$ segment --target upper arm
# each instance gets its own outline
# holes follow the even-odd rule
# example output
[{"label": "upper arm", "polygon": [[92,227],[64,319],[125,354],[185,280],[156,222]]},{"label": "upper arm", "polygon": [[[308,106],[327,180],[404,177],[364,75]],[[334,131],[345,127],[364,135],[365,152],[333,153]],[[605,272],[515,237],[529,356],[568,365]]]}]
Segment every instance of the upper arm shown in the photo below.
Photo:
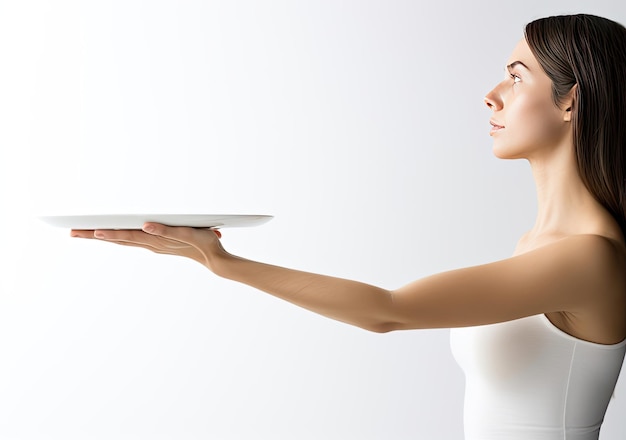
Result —
[{"label": "upper arm", "polygon": [[527,253],[493,263],[446,272],[421,279],[392,292],[393,303],[388,326],[397,329],[457,327],[479,325],[501,322],[542,313],[559,312],[575,313],[600,303],[611,301],[611,295],[618,291],[623,292],[624,277],[623,260],[617,248],[607,239],[597,236],[577,236],[567,238]]}]

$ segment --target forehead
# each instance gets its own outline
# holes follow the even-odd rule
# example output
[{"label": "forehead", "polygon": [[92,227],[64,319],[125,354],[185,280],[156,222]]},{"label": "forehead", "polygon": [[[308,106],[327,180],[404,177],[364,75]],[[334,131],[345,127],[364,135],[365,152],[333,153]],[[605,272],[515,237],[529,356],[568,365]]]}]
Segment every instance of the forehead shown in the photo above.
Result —
[{"label": "forehead", "polygon": [[539,64],[529,47],[525,39],[523,37],[517,44],[513,50],[508,60],[507,66],[516,61],[521,61],[525,65],[531,70],[535,70],[535,68],[539,68]]}]

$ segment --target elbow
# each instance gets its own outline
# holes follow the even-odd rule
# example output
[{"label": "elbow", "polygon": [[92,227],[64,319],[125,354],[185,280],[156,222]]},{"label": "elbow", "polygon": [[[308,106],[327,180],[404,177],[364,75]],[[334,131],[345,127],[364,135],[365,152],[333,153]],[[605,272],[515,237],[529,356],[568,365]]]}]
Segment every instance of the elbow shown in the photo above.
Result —
[{"label": "elbow", "polygon": [[383,333],[388,333],[397,330],[398,328],[396,324],[391,322],[381,322],[377,323],[373,323],[366,326],[361,327],[371,332],[382,334]]},{"label": "elbow", "polygon": [[394,298],[392,292],[387,292],[384,302],[380,304],[375,314],[370,316],[366,323],[362,328],[375,333],[388,333],[403,328],[399,322],[399,317],[394,307]]},{"label": "elbow", "polygon": [[376,301],[370,303],[363,309],[354,314],[351,323],[365,330],[375,333],[388,333],[403,328],[400,323],[400,318],[394,305],[393,292],[385,291],[385,295],[380,295],[380,290],[376,292]]}]

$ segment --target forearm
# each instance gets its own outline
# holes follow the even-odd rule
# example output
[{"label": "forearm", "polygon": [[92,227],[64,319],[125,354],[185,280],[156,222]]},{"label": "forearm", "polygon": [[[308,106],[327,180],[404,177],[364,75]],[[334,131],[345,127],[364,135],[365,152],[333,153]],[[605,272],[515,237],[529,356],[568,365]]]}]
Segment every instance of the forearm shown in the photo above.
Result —
[{"label": "forearm", "polygon": [[360,282],[294,270],[248,260],[228,254],[223,254],[213,265],[214,272],[222,277],[243,283],[321,315],[375,332],[384,332],[391,330],[390,313],[393,304],[391,293],[386,290]]}]

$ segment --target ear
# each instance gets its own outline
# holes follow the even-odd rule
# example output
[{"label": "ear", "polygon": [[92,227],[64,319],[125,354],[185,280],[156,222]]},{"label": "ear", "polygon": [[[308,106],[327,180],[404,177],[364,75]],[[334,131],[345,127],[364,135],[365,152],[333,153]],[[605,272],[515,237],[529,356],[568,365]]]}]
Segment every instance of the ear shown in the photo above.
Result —
[{"label": "ear", "polygon": [[578,92],[578,87],[576,83],[570,90],[564,100],[563,105],[564,108],[563,119],[566,122],[571,122],[572,118],[573,111]]}]

